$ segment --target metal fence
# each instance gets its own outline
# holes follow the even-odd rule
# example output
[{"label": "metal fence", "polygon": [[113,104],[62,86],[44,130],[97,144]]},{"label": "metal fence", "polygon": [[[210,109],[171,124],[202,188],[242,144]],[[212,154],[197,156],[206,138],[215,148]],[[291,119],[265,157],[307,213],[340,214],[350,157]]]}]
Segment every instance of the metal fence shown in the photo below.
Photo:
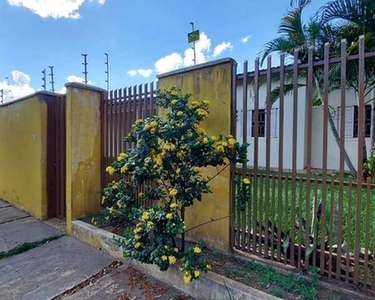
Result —
[{"label": "metal fence", "polygon": [[[237,120],[241,123],[236,134],[242,142],[250,142],[249,151],[252,162],[233,169],[233,206],[234,216],[231,223],[232,246],[236,249],[303,269],[313,266],[319,268],[320,274],[375,290],[375,265],[374,261],[375,245],[375,186],[369,178],[364,178],[364,158],[363,146],[367,135],[366,130],[360,130],[366,126],[365,109],[369,87],[367,70],[369,65],[374,63],[375,53],[366,53],[364,39],[360,37],[358,54],[347,57],[347,46],[345,41],[341,41],[341,52],[333,58],[330,45],[324,45],[324,61],[316,61],[313,48],[308,50],[306,63],[299,63],[300,51],[294,51],[294,61],[287,65],[285,55],[280,55],[280,66],[273,69],[270,56],[265,70],[260,70],[260,62],[256,59],[254,72],[248,72],[248,62],[243,63],[244,73],[237,75],[237,84],[242,86],[241,92],[236,95],[243,110],[237,109]],[[345,133],[348,116],[346,108],[349,101],[350,89],[354,81],[357,85],[357,112],[355,124],[357,132],[349,141]],[[332,122],[332,95],[334,88],[339,95],[336,113],[338,127],[336,123],[338,143],[336,152],[327,146],[335,136],[330,133]],[[244,207],[236,203],[236,194],[241,187],[243,177],[251,180],[249,199]],[[355,155],[355,173],[347,171],[346,157],[348,144],[356,142]],[[322,111],[321,132],[316,132],[313,110],[318,105]],[[313,156],[320,156],[322,168],[313,168],[312,161]],[[338,170],[329,170],[328,166],[332,159],[338,159]],[[272,109],[277,98],[277,118],[272,121]],[[316,136],[322,139],[322,145],[317,148],[314,140]],[[315,94],[321,90],[321,102],[317,104]],[[277,122],[277,134],[272,133],[272,122]],[[286,157],[290,157],[291,168],[285,168]],[[300,105],[305,108],[301,114]],[[290,147],[286,144],[286,140],[290,141]],[[357,73],[353,77],[353,68]],[[276,146],[277,152],[271,151]],[[265,147],[260,149],[261,142]]]},{"label": "metal fence", "polygon": [[[119,153],[126,152],[135,146],[134,143],[123,142],[123,138],[130,132],[132,126],[136,120],[146,118],[157,114],[155,92],[156,86],[154,82],[147,84],[139,85],[111,91],[103,98],[101,110],[102,114],[102,176],[102,186],[103,188],[114,180],[120,179],[109,175],[105,171],[106,167],[116,160]],[[141,187],[138,192],[143,191],[144,187]]]}]

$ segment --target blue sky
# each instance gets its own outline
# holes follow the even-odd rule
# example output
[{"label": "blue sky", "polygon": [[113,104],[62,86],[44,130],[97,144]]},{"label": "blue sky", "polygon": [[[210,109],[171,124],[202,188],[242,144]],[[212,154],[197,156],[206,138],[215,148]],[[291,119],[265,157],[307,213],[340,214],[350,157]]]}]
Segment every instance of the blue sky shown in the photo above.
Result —
[{"label": "blue sky", "polygon": [[[192,64],[192,53],[187,42],[187,34],[191,29],[190,21],[194,21],[196,29],[201,30],[201,39],[197,46],[197,61],[202,62],[230,56],[240,63],[247,59],[252,63],[263,44],[275,37],[280,19],[287,10],[290,0],[191,0],[187,1],[171,0],[139,0],[135,1],[123,0],[0,0],[0,26],[1,30],[0,55],[0,89],[3,88],[7,99],[16,98],[40,89],[42,84],[42,69],[52,65],[55,69],[55,89],[60,92],[67,81],[80,81],[83,76],[82,53],[88,53],[88,78],[93,85],[106,88],[105,79],[104,51],[109,54],[110,62],[111,88],[118,88],[141,83],[153,81],[157,74]],[[306,17],[328,1],[314,0],[306,11]],[[9,77],[9,85],[5,78]]]}]

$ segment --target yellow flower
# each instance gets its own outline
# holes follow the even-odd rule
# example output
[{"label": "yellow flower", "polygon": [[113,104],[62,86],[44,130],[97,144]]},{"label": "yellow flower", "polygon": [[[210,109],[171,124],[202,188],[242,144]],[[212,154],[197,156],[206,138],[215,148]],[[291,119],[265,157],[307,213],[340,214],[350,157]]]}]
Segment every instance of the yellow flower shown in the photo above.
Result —
[{"label": "yellow flower", "polygon": [[168,213],[166,216],[167,219],[172,219],[173,218],[173,214],[172,213]]},{"label": "yellow flower", "polygon": [[151,134],[155,134],[156,132],[156,128],[152,128],[150,131]]},{"label": "yellow flower", "polygon": [[118,190],[118,185],[117,184],[113,184],[112,187],[112,189],[116,190],[117,188]]},{"label": "yellow flower", "polygon": [[182,158],[183,156],[183,152],[182,151],[178,151],[176,154],[177,158]]},{"label": "yellow flower", "polygon": [[112,166],[108,166],[106,169],[106,172],[110,174],[111,175],[113,175],[115,171],[115,170]]},{"label": "yellow flower", "polygon": [[200,271],[199,270],[195,270],[194,273],[194,277],[196,278],[200,276]]},{"label": "yellow flower", "polygon": [[139,125],[143,123],[143,120],[139,119],[134,122],[136,123],[134,124]]},{"label": "yellow flower", "polygon": [[192,276],[190,274],[186,275],[185,273],[184,278],[185,283],[190,283],[192,278]]},{"label": "yellow flower", "polygon": [[210,105],[210,101],[208,100],[203,100],[203,103],[208,106]]},{"label": "yellow flower", "polygon": [[165,255],[161,256],[161,258],[163,261],[167,261],[168,259],[169,258]]},{"label": "yellow flower", "polygon": [[176,257],[174,256],[169,256],[169,264],[170,264],[172,265],[176,263]]},{"label": "yellow flower", "polygon": [[223,157],[223,161],[225,165],[226,163],[228,165],[230,162],[228,158],[227,157]]},{"label": "yellow flower", "polygon": [[203,128],[199,127],[197,129],[197,133],[201,135],[202,135],[206,134],[205,130]]},{"label": "yellow flower", "polygon": [[171,95],[176,95],[174,96],[178,95],[178,91],[177,90],[173,90],[172,92],[171,90]]},{"label": "yellow flower", "polygon": [[202,144],[206,144],[210,142],[209,141],[207,137],[204,137],[202,141],[204,143]]},{"label": "yellow flower", "polygon": [[207,117],[208,114],[206,110],[200,108],[198,109],[197,110],[198,115],[203,117]]},{"label": "yellow flower", "polygon": [[172,203],[170,206],[171,209],[172,207],[172,209],[177,207],[178,205],[176,203]]},{"label": "yellow flower", "polygon": [[175,248],[173,249],[175,253],[178,253],[179,252],[178,248]]},{"label": "yellow flower", "polygon": [[142,213],[142,218],[141,216],[142,220],[147,221],[149,219],[150,213],[146,211]]},{"label": "yellow flower", "polygon": [[178,100],[174,99],[176,100],[172,100],[171,103],[173,105],[177,104],[178,102]]},{"label": "yellow flower", "polygon": [[178,116],[182,116],[183,114],[183,112],[182,111],[178,111],[176,115]]},{"label": "yellow flower", "polygon": [[136,234],[135,233],[134,237],[137,241],[138,240],[142,237],[140,235]]},{"label": "yellow flower", "polygon": [[152,127],[156,127],[158,125],[157,121],[153,120],[155,121],[150,122],[150,126]]},{"label": "yellow flower", "polygon": [[201,253],[201,249],[197,246],[193,248],[194,253],[198,254]]},{"label": "yellow flower", "polygon": [[217,141],[217,137],[215,136],[211,136],[211,138],[213,141]]},{"label": "yellow flower", "polygon": [[201,170],[201,168],[199,167],[193,167],[192,170],[196,172],[200,172]]},{"label": "yellow flower", "polygon": [[156,158],[156,164],[160,166],[163,164],[162,155],[160,154],[158,154]]},{"label": "yellow flower", "polygon": [[138,241],[134,246],[135,249],[138,249],[141,245],[140,241],[139,243]]},{"label": "yellow flower", "polygon": [[245,178],[241,181],[243,181],[243,184],[248,185],[250,184],[250,180],[247,178]]},{"label": "yellow flower", "polygon": [[222,142],[222,146],[224,147],[228,147],[228,143],[226,142]]},{"label": "yellow flower", "polygon": [[121,173],[125,173],[128,169],[128,164],[126,164],[122,167],[121,167],[120,171]]},{"label": "yellow flower", "polygon": [[178,191],[178,190],[174,188],[170,190],[169,195],[173,197],[173,196],[177,195]]},{"label": "yellow flower", "polygon": [[176,174],[180,174],[181,170],[182,169],[178,168],[176,170]]},{"label": "yellow flower", "polygon": [[152,228],[154,224],[153,222],[149,221],[148,223],[147,221],[147,226],[148,228]]},{"label": "yellow flower", "polygon": [[224,147],[220,145],[219,144],[216,148],[216,152],[221,153],[225,152],[224,151]]},{"label": "yellow flower", "polygon": [[125,153],[119,153],[118,158],[117,156],[117,161],[121,161],[122,159],[127,157],[127,154]]},{"label": "yellow flower", "polygon": [[233,148],[234,147],[236,142],[234,138],[229,138],[228,141],[229,148]]},{"label": "yellow flower", "polygon": [[207,270],[211,270],[211,265],[207,264],[206,266]]},{"label": "yellow flower", "polygon": [[153,127],[149,124],[146,124],[144,128],[145,130],[149,130]]},{"label": "yellow flower", "polygon": [[145,195],[143,194],[145,193],[141,192],[137,195],[141,198]]},{"label": "yellow flower", "polygon": [[192,101],[191,105],[192,107],[193,108],[197,108],[195,107],[199,106],[199,102],[197,101]]},{"label": "yellow flower", "polygon": [[112,207],[108,207],[107,209],[111,215],[114,211],[114,208]]}]

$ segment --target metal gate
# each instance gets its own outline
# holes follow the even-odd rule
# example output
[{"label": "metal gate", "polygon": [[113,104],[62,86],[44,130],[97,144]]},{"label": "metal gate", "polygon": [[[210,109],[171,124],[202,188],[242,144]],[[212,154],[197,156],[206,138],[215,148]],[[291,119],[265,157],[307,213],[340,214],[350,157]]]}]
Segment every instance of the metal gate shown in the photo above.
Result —
[{"label": "metal gate", "polygon": [[65,176],[66,154],[66,138],[65,119],[66,97],[53,95],[47,96],[46,94],[45,99],[47,106],[47,181],[48,213],[48,218],[57,217],[61,219],[64,219],[66,215],[66,194],[65,190],[66,184]]}]

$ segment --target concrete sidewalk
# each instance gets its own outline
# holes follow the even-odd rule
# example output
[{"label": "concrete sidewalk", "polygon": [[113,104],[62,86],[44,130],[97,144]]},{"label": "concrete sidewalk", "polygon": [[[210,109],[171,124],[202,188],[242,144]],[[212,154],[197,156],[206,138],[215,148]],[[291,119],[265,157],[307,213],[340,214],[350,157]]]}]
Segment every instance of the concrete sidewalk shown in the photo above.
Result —
[{"label": "concrete sidewalk", "polygon": [[[0,300],[7,300],[84,299],[122,300],[131,299],[193,299],[191,298],[179,298],[180,292],[138,271],[120,263],[115,263],[115,259],[74,238],[66,236],[62,232],[47,224],[33,218],[26,213],[0,200]],[[14,255],[7,257],[12,251]]]}]

